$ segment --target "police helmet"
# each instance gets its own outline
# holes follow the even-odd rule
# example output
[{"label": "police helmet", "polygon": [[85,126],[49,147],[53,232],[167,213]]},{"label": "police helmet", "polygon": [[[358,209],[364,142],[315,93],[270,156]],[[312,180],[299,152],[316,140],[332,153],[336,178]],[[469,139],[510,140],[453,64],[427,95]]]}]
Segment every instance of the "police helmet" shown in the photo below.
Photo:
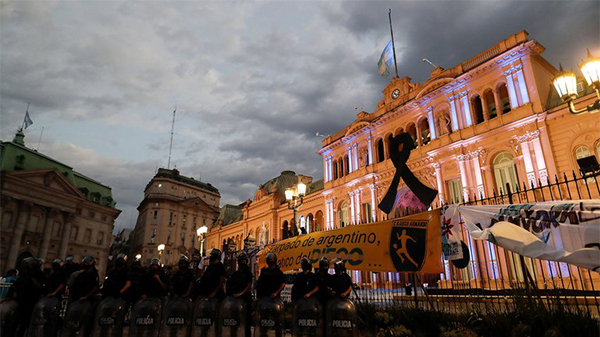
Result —
[{"label": "police helmet", "polygon": [[160,266],[160,262],[159,259],[155,258],[153,258],[150,263],[150,267],[151,266],[155,265]]},{"label": "police helmet", "polygon": [[338,259],[338,260],[334,262],[334,268],[336,273],[341,272],[345,272],[346,270],[345,262],[341,259]]},{"label": "police helmet", "polygon": [[178,263],[178,265],[186,264],[184,265],[188,266],[189,264],[189,258],[187,257],[188,256],[182,255],[179,260]]},{"label": "police helmet", "polygon": [[35,258],[31,257],[27,257],[22,260],[22,264],[26,267],[30,268],[35,266],[37,264],[37,260]]},{"label": "police helmet", "polygon": [[275,266],[277,262],[277,257],[275,253],[271,252],[269,252],[265,257],[267,265],[270,266]]},{"label": "police helmet", "polygon": [[319,267],[320,269],[325,270],[329,269],[329,261],[326,257],[322,257],[319,262]]},{"label": "police helmet", "polygon": [[57,266],[62,266],[63,264],[63,260],[59,258],[52,260],[52,266],[59,265]]},{"label": "police helmet", "polygon": [[216,259],[219,260],[221,259],[221,251],[217,249],[212,249],[212,251],[210,253],[210,261],[212,261]]},{"label": "police helmet", "polygon": [[121,253],[121,254],[118,255],[115,261],[115,265],[118,266],[124,266],[126,263],[127,259],[127,255]]},{"label": "police helmet", "polygon": [[307,257],[304,257],[301,262],[301,267],[303,271],[311,271],[312,269],[312,265],[310,261]]},{"label": "police helmet", "polygon": [[243,252],[242,251],[237,257],[238,264],[243,263],[243,264],[247,264],[249,260],[247,254]]},{"label": "police helmet", "polygon": [[94,257],[90,256],[85,256],[82,260],[82,265],[87,266],[94,266],[96,262]]},{"label": "police helmet", "polygon": [[65,259],[65,262],[68,263],[72,263],[74,262],[74,258],[71,254],[69,257],[68,255]]}]

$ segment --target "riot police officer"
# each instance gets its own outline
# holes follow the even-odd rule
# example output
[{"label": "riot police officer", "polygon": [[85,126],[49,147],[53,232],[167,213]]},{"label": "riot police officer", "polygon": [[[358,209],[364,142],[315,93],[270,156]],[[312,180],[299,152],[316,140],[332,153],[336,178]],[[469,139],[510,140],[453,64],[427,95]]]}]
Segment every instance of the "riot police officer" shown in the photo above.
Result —
[{"label": "riot police officer", "polygon": [[345,262],[342,260],[337,260],[334,264],[335,275],[330,279],[330,287],[334,295],[341,298],[345,298],[349,295],[352,290],[352,281],[350,277],[346,272]]},{"label": "riot police officer", "polygon": [[244,253],[240,253],[237,258],[237,269],[228,279],[226,283],[226,294],[235,298],[241,298],[246,304],[246,313],[245,336],[250,337],[251,333],[250,329],[251,325],[251,306],[252,298],[251,289],[253,276],[249,266],[249,261],[248,256]]},{"label": "riot police officer", "polygon": [[222,300],[225,295],[223,289],[226,279],[226,273],[225,268],[221,260],[221,252],[217,249],[213,249],[210,254],[209,260],[209,264],[203,274],[198,283],[198,296],[202,297],[206,297],[209,299],[215,298]]},{"label": "riot police officer", "polygon": [[35,271],[40,269],[39,268],[36,258],[28,257],[21,261],[17,267],[19,273],[19,277],[11,287],[7,295],[7,298],[15,298],[19,306],[17,317],[17,322],[18,327],[15,336],[20,337],[24,336],[34,306],[41,296],[44,280],[39,278],[41,276]]},{"label": "riot police officer", "polygon": [[316,276],[312,271],[312,265],[307,257],[304,257],[301,262],[302,271],[296,275],[294,283],[291,294],[292,301],[302,298],[308,299],[309,298],[316,293],[319,289]]},{"label": "riot police officer", "polygon": [[66,279],[63,262],[61,259],[55,259],[52,263],[52,271],[45,285],[43,290],[44,294],[48,297],[62,297],[65,290],[66,284]]},{"label": "riot police officer", "polygon": [[277,256],[270,251],[266,256],[267,267],[263,267],[261,270],[260,275],[257,281],[257,296],[260,298],[269,296],[273,299],[278,298],[281,292],[285,287],[285,278],[283,272],[279,268],[277,264]]},{"label": "riot police officer", "polygon": [[158,259],[151,259],[150,267],[148,272],[144,278],[142,286],[142,294],[141,298],[144,299],[148,297],[155,297],[160,299],[167,294],[169,287],[169,283],[167,277],[161,267]]},{"label": "riot police officer", "polygon": [[95,265],[96,262],[94,257],[90,256],[86,256],[82,261],[83,271],[77,275],[70,290],[70,294],[74,300],[93,300],[95,295],[100,292],[99,281],[99,275]]},{"label": "riot police officer", "polygon": [[325,307],[328,301],[331,297],[331,292],[329,288],[330,279],[329,268],[329,262],[327,258],[323,257],[319,262],[319,267],[318,271],[316,275],[318,290],[316,296],[320,303]]},{"label": "riot police officer", "polygon": [[127,266],[127,256],[124,254],[120,254],[116,257],[114,268],[110,272],[104,284],[102,293],[104,297],[114,296],[115,297],[124,297],[127,302],[129,302],[126,295],[132,284]]},{"label": "riot police officer", "polygon": [[194,284],[194,278],[192,272],[189,267],[189,258],[185,256],[181,256],[178,262],[178,271],[171,277],[172,291],[173,295],[177,298],[187,298],[191,296],[193,290]]}]

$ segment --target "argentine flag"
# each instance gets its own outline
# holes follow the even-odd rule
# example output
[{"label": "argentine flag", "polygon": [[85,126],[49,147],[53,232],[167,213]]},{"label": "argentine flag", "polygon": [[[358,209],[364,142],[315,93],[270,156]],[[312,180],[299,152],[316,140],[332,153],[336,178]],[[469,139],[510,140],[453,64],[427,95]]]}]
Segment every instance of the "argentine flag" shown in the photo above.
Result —
[{"label": "argentine flag", "polygon": [[25,115],[23,125],[24,123],[24,128],[26,129],[33,124],[33,122],[29,115],[28,110]]},{"label": "argentine flag", "polygon": [[383,51],[378,62],[378,66],[379,72],[381,76],[388,76],[392,67],[394,60],[393,47],[391,39],[390,41],[386,46]]}]

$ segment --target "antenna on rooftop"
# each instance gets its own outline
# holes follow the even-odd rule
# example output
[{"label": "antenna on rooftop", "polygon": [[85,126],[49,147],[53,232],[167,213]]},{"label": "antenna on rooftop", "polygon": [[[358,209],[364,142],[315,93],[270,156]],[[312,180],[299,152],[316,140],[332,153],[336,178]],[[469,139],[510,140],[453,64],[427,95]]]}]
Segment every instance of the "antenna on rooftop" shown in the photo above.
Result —
[{"label": "antenna on rooftop", "polygon": [[326,138],[330,136],[329,134],[322,134],[318,132],[316,132],[316,136],[319,137],[321,137]]},{"label": "antenna on rooftop", "polygon": [[169,146],[168,162],[167,169],[170,169],[170,165],[172,149],[173,140],[174,130],[175,121],[176,113],[176,105],[175,108],[173,112],[172,125],[171,129],[170,148]]},{"label": "antenna on rooftop", "polygon": [[432,66],[437,69],[437,68],[441,68],[435,64],[427,59],[428,58],[423,58],[422,62],[424,62],[428,63]]},{"label": "antenna on rooftop", "polygon": [[39,137],[37,146],[36,151],[40,152],[39,151],[40,145],[44,129],[43,125],[42,128],[42,129]]}]

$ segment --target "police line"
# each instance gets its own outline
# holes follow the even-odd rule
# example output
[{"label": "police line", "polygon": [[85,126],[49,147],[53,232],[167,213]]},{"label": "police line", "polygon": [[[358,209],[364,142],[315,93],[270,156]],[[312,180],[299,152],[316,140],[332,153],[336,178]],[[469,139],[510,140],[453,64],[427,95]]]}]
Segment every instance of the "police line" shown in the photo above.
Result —
[{"label": "police line", "polygon": [[404,217],[370,224],[352,225],[338,229],[327,231],[322,231],[301,235],[266,246],[264,250],[260,252],[259,266],[266,266],[265,257],[268,252],[274,252],[278,257],[279,268],[283,271],[299,269],[303,256],[308,258],[315,267],[323,256],[331,260],[336,258],[345,259],[348,269],[367,271],[439,273],[443,271],[441,264],[440,209]]}]

